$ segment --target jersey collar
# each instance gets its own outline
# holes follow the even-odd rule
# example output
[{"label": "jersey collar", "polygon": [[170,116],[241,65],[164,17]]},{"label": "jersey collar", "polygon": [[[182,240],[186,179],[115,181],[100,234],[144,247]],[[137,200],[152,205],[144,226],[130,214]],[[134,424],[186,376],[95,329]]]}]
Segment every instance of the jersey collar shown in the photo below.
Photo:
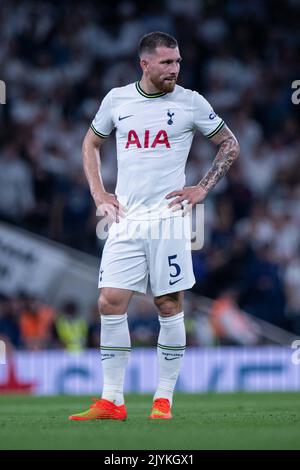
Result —
[{"label": "jersey collar", "polygon": [[140,82],[136,82],[135,85],[137,90],[143,97],[150,98],[157,98],[165,95],[167,94],[163,92],[153,93],[149,94],[144,91],[143,90],[140,85]]}]

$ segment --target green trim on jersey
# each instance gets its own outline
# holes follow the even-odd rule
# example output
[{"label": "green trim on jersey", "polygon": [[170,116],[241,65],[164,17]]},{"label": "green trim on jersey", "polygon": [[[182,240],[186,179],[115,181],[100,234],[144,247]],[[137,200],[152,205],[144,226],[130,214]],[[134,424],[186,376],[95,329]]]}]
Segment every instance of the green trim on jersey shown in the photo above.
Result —
[{"label": "green trim on jersey", "polygon": [[222,120],[215,130],[213,131],[209,134],[204,137],[210,138],[214,136],[218,131],[219,133],[219,129],[220,131],[223,126],[224,126],[225,122]]},{"label": "green trim on jersey", "polygon": [[163,92],[155,93],[151,93],[151,94],[144,92],[140,85],[140,82],[136,82],[135,85],[137,90],[143,97],[150,98],[157,98],[165,95],[167,94]]},{"label": "green trim on jersey", "polygon": [[97,131],[93,125],[92,123],[90,126],[94,133],[98,136],[102,138],[106,138],[109,137],[109,133],[108,135],[104,134],[101,133]]}]

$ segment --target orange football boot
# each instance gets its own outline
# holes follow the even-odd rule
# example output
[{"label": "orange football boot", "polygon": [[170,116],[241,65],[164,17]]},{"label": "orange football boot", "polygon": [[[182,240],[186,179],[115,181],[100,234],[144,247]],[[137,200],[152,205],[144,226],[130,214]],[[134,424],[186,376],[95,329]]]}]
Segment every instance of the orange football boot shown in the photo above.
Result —
[{"label": "orange football boot", "polygon": [[69,420],[76,420],[80,421],[87,420],[100,419],[126,420],[127,416],[126,408],[124,404],[119,406],[116,405],[112,402],[105,399],[93,399],[94,402],[87,411],[69,416]]},{"label": "orange football boot", "polygon": [[165,398],[157,398],[153,403],[151,414],[149,418],[152,419],[172,419],[171,409],[169,400]]}]

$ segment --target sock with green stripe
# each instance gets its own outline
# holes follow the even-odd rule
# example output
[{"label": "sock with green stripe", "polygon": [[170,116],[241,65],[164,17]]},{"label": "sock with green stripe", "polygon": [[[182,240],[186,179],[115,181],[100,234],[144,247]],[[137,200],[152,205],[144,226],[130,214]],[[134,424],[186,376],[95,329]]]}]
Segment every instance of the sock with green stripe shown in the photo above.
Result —
[{"label": "sock with green stripe", "polygon": [[101,361],[103,373],[103,387],[102,398],[111,401],[117,405],[122,405],[124,402],[123,388],[124,384],[125,371],[131,349],[131,345],[127,319],[127,313],[120,315],[101,315],[101,336],[100,341],[101,357]]},{"label": "sock with green stripe", "polygon": [[172,406],[173,393],[179,373],[186,346],[186,337],[184,321],[184,313],[181,312],[171,317],[163,317],[159,316],[160,330],[157,348],[159,372],[159,378],[158,387],[154,396],[154,400],[157,398],[168,398]]}]

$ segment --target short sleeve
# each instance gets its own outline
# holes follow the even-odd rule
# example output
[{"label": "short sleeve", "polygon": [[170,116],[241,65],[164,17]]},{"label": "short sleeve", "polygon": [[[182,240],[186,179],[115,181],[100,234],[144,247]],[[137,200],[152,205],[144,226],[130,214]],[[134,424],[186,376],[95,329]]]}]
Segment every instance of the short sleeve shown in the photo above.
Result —
[{"label": "short sleeve", "polygon": [[114,124],[112,116],[112,96],[111,98],[112,91],[110,91],[103,99],[100,106],[98,111],[93,121],[92,122],[91,127],[95,134],[103,138],[107,138],[114,128]]},{"label": "short sleeve", "polygon": [[193,120],[193,126],[202,132],[203,135],[209,138],[213,137],[225,124],[223,120],[215,113],[212,107],[209,103],[203,96],[196,92],[193,92],[192,110]]}]

